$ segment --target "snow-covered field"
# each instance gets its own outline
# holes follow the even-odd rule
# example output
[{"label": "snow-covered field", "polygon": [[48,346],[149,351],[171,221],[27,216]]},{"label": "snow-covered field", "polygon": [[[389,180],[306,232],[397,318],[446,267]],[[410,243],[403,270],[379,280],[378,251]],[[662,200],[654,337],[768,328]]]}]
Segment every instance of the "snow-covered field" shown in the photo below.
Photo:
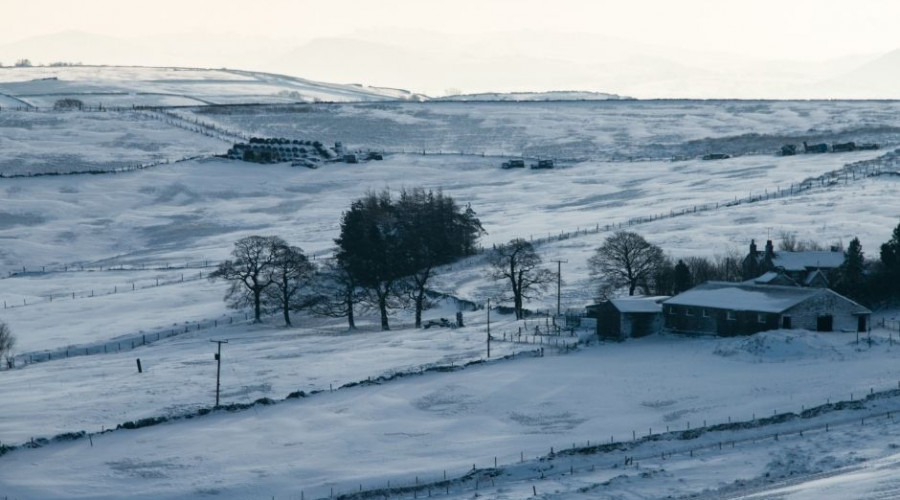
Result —
[{"label": "snow-covered field", "polygon": [[266,103],[370,101],[406,99],[414,96],[408,92],[400,90],[318,82],[283,75],[225,69],[107,66],[76,66],[72,67],[58,67],[0,68],[0,97],[7,99],[0,102],[5,107],[25,107],[52,108],[57,100],[68,97],[81,100],[85,105],[92,107],[177,106],[222,104]]},{"label": "snow-covered field", "polygon": [[79,112],[44,112],[3,110],[0,115],[0,174],[7,176],[37,174],[116,170],[203,155],[222,154],[230,146],[226,141],[197,133],[191,133],[166,123],[153,114],[134,111]]},{"label": "snow-covered field", "polygon": [[[280,403],[186,419],[11,452],[0,457],[0,495],[15,498],[122,498],[315,498],[373,488],[458,477],[472,468],[504,467],[505,473],[481,483],[478,495],[497,499],[530,497],[534,491],[546,498],[655,498],[703,493],[700,498],[749,498],[748,487],[761,491],[759,498],[864,497],[890,486],[900,431],[883,412],[900,408],[900,396],[867,403],[867,407],[784,424],[787,431],[833,423],[833,432],[743,442],[736,447],[684,456],[689,446],[753,437],[750,430],[703,436],[695,442],[663,440],[629,451],[536,462],[551,450],[678,429],[764,417],[899,387],[897,331],[874,330],[874,344],[856,343],[856,334],[779,331],[738,339],[655,337],[618,344],[591,343],[567,354],[550,345],[572,338],[536,338],[537,345],[495,342],[490,363],[341,389],[342,384],[485,358],[485,310],[466,312],[466,328],[415,330],[406,311],[395,312],[390,333],[378,331],[373,317],[363,313],[358,331],[347,332],[343,321],[297,315],[295,328],[283,329],[277,316],[251,326],[221,301],[227,285],[204,278],[238,238],[252,234],[276,234],[322,259],[333,245],[342,211],[368,190],[421,186],[441,190],[476,210],[486,230],[485,247],[517,237],[532,238],[545,259],[564,259],[563,308],[580,309],[594,299],[586,260],[619,224],[639,232],[675,257],[721,254],[786,230],[825,243],[858,237],[871,258],[897,224],[897,175],[865,175],[896,171],[895,103],[639,103],[615,109],[565,103],[310,106],[305,113],[202,114],[202,119],[242,133],[329,140],[376,149],[451,150],[468,141],[496,142],[495,154],[543,154],[569,158],[552,171],[500,170],[498,158],[453,154],[387,154],[384,161],[328,164],[317,170],[207,158],[112,175],[0,179],[0,316],[18,336],[19,368],[0,371],[0,392],[9,402],[0,413],[0,445],[83,430],[93,434],[141,418],[190,416],[214,403],[215,339],[229,339],[223,347],[222,401],[245,404],[267,397]],[[119,141],[98,138],[93,120],[112,120],[112,114],[1,112],[0,117],[55,117],[53,125],[33,124],[32,151],[52,154],[59,149],[36,141],[84,141],[84,165],[118,155]],[[484,258],[475,256],[441,270],[431,288],[482,304],[501,285],[487,279]],[[882,142],[879,151],[786,157],[754,153],[760,144],[801,136]],[[725,161],[647,159],[678,155],[706,147],[696,144],[730,144],[742,155]],[[195,154],[224,142],[182,130],[165,135]],[[497,337],[535,328],[494,313],[491,328]],[[439,492],[447,498],[472,498],[475,485],[468,481]],[[122,134],[144,135],[141,119],[116,120]],[[581,146],[563,147],[580,119],[587,138]],[[861,161],[863,168],[824,182],[818,177]],[[555,307],[555,294],[527,304],[538,310]],[[424,317],[452,317],[456,309],[446,304]],[[496,357],[545,347],[545,356]],[[324,391],[307,398],[280,400],[298,391]],[[639,465],[623,468],[625,455],[639,457]],[[896,318],[896,311],[878,311],[875,320]],[[607,161],[635,153],[645,161]],[[55,359],[23,365],[49,351]],[[813,178],[808,189],[790,195],[790,190]],[[14,137],[0,127],[0,146]],[[770,131],[772,138],[740,137]],[[758,436],[780,432],[761,426]]]},{"label": "snow-covered field", "polygon": [[325,142],[342,141],[347,147],[410,152],[459,152],[475,154],[607,160],[660,159],[701,156],[710,152],[736,155],[750,153],[774,154],[785,143],[855,142],[898,143],[900,139],[899,101],[599,101],[595,102],[472,103],[459,102],[319,104],[289,106],[228,108],[202,107],[179,110],[234,129],[240,129],[252,135],[306,138]]}]

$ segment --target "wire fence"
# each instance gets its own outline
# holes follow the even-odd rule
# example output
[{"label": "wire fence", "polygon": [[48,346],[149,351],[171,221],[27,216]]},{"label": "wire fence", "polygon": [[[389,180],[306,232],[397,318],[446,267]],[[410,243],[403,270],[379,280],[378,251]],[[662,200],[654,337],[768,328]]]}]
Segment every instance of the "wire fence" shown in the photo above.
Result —
[{"label": "wire fence", "polygon": [[[832,403],[829,398],[826,403],[813,407],[802,407],[800,412],[773,413],[768,417],[753,415],[751,419],[740,421],[728,417],[726,422],[712,423],[703,420],[701,425],[692,426],[687,421],[682,429],[649,429],[639,432],[633,429],[629,436],[617,440],[615,436],[557,447],[523,450],[516,455],[498,455],[490,458],[473,461],[471,468],[458,468],[404,477],[398,474],[387,480],[360,482],[352,485],[336,483],[303,490],[289,498],[346,500],[380,498],[412,498],[468,494],[506,482],[531,482],[534,496],[538,494],[537,486],[541,481],[597,472],[598,468],[616,470],[641,470],[642,463],[658,464],[673,459],[706,461],[718,453],[727,453],[740,447],[768,441],[778,442],[790,439],[806,439],[818,433],[825,434],[852,425],[895,424],[900,405],[892,409],[859,413],[867,408],[867,404],[882,399],[900,397],[900,381],[898,387],[877,392],[872,387],[862,399],[850,393],[850,399]],[[843,410],[855,410],[853,415],[846,414]]]},{"label": "wire fence", "polygon": [[173,164],[212,157],[209,155],[195,155],[173,160],[169,159],[159,160],[151,162],[137,163],[115,168],[62,171],[30,172],[10,174],[0,172],[0,179],[25,178],[35,177],[85,175],[112,174],[124,173],[137,171],[164,165]]},{"label": "wire fence", "polygon": [[158,341],[202,330],[237,324],[249,324],[254,320],[248,312],[235,315],[224,315],[218,318],[176,323],[169,327],[129,333],[114,336],[112,340],[107,340],[90,343],[70,345],[56,349],[35,351],[17,354],[9,359],[5,364],[7,369],[11,369],[32,364],[81,356],[123,352],[151,344]]}]

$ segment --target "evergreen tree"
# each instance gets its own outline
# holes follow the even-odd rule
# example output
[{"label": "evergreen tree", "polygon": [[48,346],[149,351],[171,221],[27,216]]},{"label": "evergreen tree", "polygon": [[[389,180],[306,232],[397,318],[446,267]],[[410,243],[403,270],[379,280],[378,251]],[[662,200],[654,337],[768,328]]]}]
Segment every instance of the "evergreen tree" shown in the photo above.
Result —
[{"label": "evergreen tree", "polygon": [[688,266],[684,261],[679,259],[674,269],[674,274],[673,279],[674,283],[673,290],[675,294],[678,294],[692,288],[693,284],[692,279],[691,272]]},{"label": "evergreen tree", "polygon": [[862,250],[861,244],[858,238],[854,238],[850,243],[845,254],[845,260],[840,269],[838,288],[840,292],[851,298],[859,300],[863,298],[864,286],[864,273],[865,267],[864,254]]},{"label": "evergreen tree", "polygon": [[881,249],[880,257],[886,271],[896,276],[900,274],[900,223],[893,231],[892,237],[889,241],[881,245]]}]

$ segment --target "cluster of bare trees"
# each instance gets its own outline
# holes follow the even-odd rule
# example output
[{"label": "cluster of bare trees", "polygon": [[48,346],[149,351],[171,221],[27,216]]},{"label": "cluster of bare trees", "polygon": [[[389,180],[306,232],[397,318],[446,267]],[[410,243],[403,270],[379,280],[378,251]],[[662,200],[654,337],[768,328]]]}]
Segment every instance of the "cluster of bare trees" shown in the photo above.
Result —
[{"label": "cluster of bare trees", "polygon": [[232,258],[225,261],[210,275],[209,280],[223,279],[231,283],[225,298],[233,308],[253,307],[255,321],[259,322],[264,311],[281,310],[286,325],[291,325],[290,312],[303,309],[309,306],[306,290],[310,288],[316,269],[301,249],[290,245],[278,236],[249,236],[237,241],[232,252]]},{"label": "cluster of bare trees", "polygon": [[382,330],[389,330],[389,314],[392,309],[413,305],[417,327],[421,326],[422,311],[428,306],[427,287],[438,267],[475,252],[477,240],[485,232],[471,207],[460,208],[452,198],[440,192],[413,189],[401,191],[396,199],[387,191],[368,194],[353,203],[343,215],[335,255],[320,268],[313,265],[301,249],[289,245],[278,237],[251,236],[238,241],[229,260],[220,265],[209,279],[225,279],[232,284],[226,298],[233,308],[253,306],[256,321],[266,310],[281,310],[287,325],[291,325],[290,312],[305,309],[321,315],[347,318],[349,327],[355,328],[356,309],[375,309],[380,314]]}]

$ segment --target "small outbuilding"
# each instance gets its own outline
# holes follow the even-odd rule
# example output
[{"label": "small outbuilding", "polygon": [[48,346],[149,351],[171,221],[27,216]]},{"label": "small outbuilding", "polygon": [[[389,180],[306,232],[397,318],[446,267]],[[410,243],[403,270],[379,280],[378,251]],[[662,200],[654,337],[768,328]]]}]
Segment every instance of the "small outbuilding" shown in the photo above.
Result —
[{"label": "small outbuilding", "polygon": [[748,335],[762,331],[778,329],[804,329],[823,332],[840,331],[867,331],[870,326],[871,311],[851,300],[827,288],[820,288],[748,283],[707,282],[664,301],[662,305],[664,328],[670,331],[695,334],[713,334],[723,336]]},{"label": "small outbuilding", "polygon": [[612,299],[601,303],[592,308],[595,312],[597,320],[597,334],[601,339],[621,340],[646,336],[661,331],[663,325],[662,320],[662,301],[668,298],[667,296],[651,296],[649,297],[635,297]]}]

